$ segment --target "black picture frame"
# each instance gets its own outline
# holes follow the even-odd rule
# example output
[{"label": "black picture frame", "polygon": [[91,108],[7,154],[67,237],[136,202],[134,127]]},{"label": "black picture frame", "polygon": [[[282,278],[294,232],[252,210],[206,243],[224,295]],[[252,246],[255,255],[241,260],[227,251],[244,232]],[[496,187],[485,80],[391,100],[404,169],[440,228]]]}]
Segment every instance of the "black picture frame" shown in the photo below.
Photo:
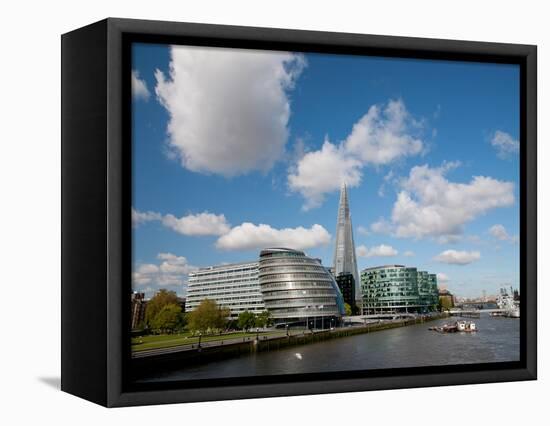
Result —
[{"label": "black picture frame", "polygon": [[[122,19],[110,18],[63,35],[62,40],[62,369],[61,390],[108,407],[342,392],[527,380],[534,380],[537,376],[537,116],[537,46],[525,45],[383,36]],[[130,46],[132,42],[168,43],[377,56],[518,64],[520,68],[520,226],[521,356],[518,362],[411,368],[405,369],[242,378],[135,385],[127,379],[130,349],[128,301],[131,289],[131,223]]]}]

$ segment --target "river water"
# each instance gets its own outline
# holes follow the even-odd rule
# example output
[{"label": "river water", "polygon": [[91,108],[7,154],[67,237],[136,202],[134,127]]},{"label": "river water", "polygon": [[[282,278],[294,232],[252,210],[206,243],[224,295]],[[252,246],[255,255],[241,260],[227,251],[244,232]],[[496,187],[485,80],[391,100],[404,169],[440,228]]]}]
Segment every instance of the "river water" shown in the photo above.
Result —
[{"label": "river water", "polygon": [[278,350],[253,354],[199,365],[193,365],[143,378],[139,381],[160,381],[240,377],[262,375],[269,375],[376,369],[512,361],[518,361],[520,356],[519,319],[492,317],[484,314],[479,318],[474,319],[479,332],[443,334],[427,330],[430,327],[454,321],[454,319],[438,320],[426,323],[336,339]]}]

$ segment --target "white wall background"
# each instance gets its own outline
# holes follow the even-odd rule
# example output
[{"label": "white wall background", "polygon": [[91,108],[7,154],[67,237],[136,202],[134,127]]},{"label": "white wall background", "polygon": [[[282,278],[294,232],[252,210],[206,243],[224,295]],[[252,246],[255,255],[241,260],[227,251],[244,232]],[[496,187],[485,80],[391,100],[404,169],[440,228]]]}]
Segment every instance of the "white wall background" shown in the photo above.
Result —
[{"label": "white wall background", "polygon": [[184,2],[157,0],[60,2],[19,0],[1,2],[0,109],[0,254],[2,297],[0,304],[1,326],[0,418],[3,424],[28,424],[32,421],[48,424],[102,424],[208,424],[259,423],[263,425],[304,422],[308,424],[465,424],[542,424],[548,409],[549,374],[545,360],[549,347],[548,320],[541,315],[539,322],[539,382],[468,386],[208,403],[107,410],[59,391],[60,325],[60,34],[109,16],[379,34],[538,44],[539,51],[539,301],[549,300],[549,272],[546,268],[550,226],[543,218],[550,216],[550,197],[544,194],[550,179],[548,136],[549,96],[546,83],[550,73],[548,15],[543,1],[382,1],[360,1],[305,2],[281,0],[265,2],[221,1]]}]

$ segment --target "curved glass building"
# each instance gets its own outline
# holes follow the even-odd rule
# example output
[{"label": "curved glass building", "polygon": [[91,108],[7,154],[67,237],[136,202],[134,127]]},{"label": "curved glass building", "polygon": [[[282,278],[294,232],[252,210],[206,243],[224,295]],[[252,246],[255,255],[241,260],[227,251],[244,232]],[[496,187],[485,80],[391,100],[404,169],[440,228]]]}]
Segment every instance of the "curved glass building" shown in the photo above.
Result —
[{"label": "curved glass building", "polygon": [[319,259],[310,258],[300,251],[284,248],[270,248],[261,250],[259,264],[259,281],[263,300],[266,308],[270,311],[275,322],[293,325],[306,325],[310,328],[327,328],[338,323],[344,312],[344,304],[342,296],[332,275],[321,263]]}]

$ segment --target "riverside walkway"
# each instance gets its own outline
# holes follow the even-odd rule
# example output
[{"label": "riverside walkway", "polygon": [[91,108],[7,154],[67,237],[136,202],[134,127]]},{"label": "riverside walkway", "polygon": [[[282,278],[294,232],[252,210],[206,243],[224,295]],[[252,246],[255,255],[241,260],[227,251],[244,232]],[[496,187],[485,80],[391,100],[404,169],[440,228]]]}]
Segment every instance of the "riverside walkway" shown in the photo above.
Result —
[{"label": "riverside walkway", "polygon": [[236,338],[229,335],[225,338],[216,340],[176,345],[169,347],[133,351],[132,358],[137,359],[144,359],[156,357],[183,355],[193,353],[203,353],[225,348],[238,347],[249,347],[261,350],[265,348],[273,347],[272,343],[278,347],[289,344],[305,344],[326,339],[345,337],[357,334],[373,332],[386,329],[421,323],[439,318],[441,316],[426,317],[416,316],[403,318],[386,319],[378,318],[362,318],[361,323],[357,323],[343,327],[338,327],[327,329],[305,329],[285,331],[268,333],[250,333],[250,336],[241,336]]},{"label": "riverside walkway", "polygon": [[[286,332],[275,333],[271,333],[267,335],[263,332],[259,334],[254,333],[250,333],[250,336],[236,337],[232,337],[231,334],[226,335],[227,338],[210,341],[201,342],[200,344],[197,342],[187,344],[183,344],[165,348],[149,349],[145,350],[135,351],[131,354],[133,358],[141,358],[159,355],[190,351],[196,351],[199,349],[212,348],[247,343],[251,343],[255,341],[262,341],[274,340],[289,337],[294,337],[312,333],[311,331],[305,330],[294,331],[289,331],[288,336],[287,336]],[[313,330],[313,333],[325,331],[327,330]]]}]

